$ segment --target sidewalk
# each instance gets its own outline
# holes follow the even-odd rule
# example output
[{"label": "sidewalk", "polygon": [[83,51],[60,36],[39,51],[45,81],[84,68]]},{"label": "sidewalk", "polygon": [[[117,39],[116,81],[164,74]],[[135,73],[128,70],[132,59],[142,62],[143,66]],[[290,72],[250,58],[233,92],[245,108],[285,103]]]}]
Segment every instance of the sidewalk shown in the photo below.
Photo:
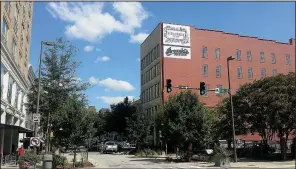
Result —
[{"label": "sidewalk", "polygon": [[[268,168],[280,169],[283,168],[295,168],[295,161],[276,162],[271,162],[267,161],[269,162],[242,162],[232,163],[230,164],[231,168],[261,168],[259,169]],[[205,163],[199,162],[197,165],[197,166],[202,167],[207,167],[216,168],[220,168],[218,167],[214,167],[214,163]]]}]

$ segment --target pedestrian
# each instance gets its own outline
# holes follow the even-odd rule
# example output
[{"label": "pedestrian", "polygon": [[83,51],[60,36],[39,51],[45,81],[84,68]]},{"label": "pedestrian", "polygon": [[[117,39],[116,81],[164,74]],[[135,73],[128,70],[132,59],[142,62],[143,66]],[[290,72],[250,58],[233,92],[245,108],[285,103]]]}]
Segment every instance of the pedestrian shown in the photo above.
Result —
[{"label": "pedestrian", "polygon": [[17,163],[20,157],[21,158],[23,155],[25,150],[24,149],[22,144],[21,147],[17,149],[17,154],[16,158],[17,156],[16,161],[16,165]]}]

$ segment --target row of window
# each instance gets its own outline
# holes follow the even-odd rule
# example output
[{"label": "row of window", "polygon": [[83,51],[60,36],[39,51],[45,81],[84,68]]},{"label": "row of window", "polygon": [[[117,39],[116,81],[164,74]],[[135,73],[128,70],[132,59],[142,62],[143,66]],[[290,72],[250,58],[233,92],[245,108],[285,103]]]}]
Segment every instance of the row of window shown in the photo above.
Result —
[{"label": "row of window", "polygon": [[143,70],[144,69],[156,59],[159,57],[159,45],[157,45],[154,49],[149,52],[141,61],[141,70]]},{"label": "row of window", "polygon": [[159,75],[160,75],[160,63],[158,63],[155,65],[144,73],[144,74],[141,75],[141,84],[143,85],[153,79]]},{"label": "row of window", "polygon": [[[220,48],[216,48],[215,51],[215,59],[220,60]],[[240,61],[242,60],[241,51],[242,50],[237,50],[236,53],[236,58],[239,62]],[[202,50],[202,56],[203,58],[207,58],[207,47],[203,47]],[[274,64],[276,63],[276,57],[275,53],[272,53],[270,54],[271,58],[271,63]],[[252,54],[250,50],[248,50],[247,53],[247,59],[250,63],[252,60]],[[260,62],[263,63],[265,62],[265,57],[264,52],[260,52]],[[291,65],[290,55],[288,54],[286,54],[286,63],[287,65]]]},{"label": "row of window", "polygon": [[160,110],[160,105],[159,105],[157,106],[156,106],[149,108],[145,110],[145,114],[148,119],[153,119],[151,118],[155,116],[155,113],[159,112],[157,111]]},{"label": "row of window", "polygon": [[[19,96],[21,92],[21,91],[20,87],[16,84],[16,91],[14,99],[12,96],[12,92],[13,84],[16,83],[14,79],[10,76],[9,75],[8,83],[7,96],[7,100],[9,104],[14,103],[14,105],[17,109],[18,107]],[[5,68],[3,64],[1,64],[1,98],[3,98],[4,83],[5,83],[4,79],[4,75],[7,73],[8,73]],[[24,94],[20,100],[21,101],[20,104],[21,106],[19,108],[21,111],[23,108],[23,104]]]},{"label": "row of window", "polygon": [[146,103],[159,97],[160,97],[160,93],[161,89],[160,88],[160,84],[158,83],[156,84],[142,92],[141,97],[142,97],[141,101],[142,99],[142,103]]},{"label": "row of window", "polygon": [[[216,67],[216,77],[221,77],[221,67],[222,66],[218,65]],[[203,66],[203,76],[207,76],[208,74],[208,66],[209,65],[205,64]],[[241,79],[242,77],[243,79],[242,73],[243,75],[242,71],[242,67],[238,67],[237,70],[237,77]],[[248,70],[248,78],[251,79],[253,78],[253,72],[251,67],[249,67]],[[265,68],[261,68],[261,78],[265,78],[266,76],[266,70]],[[276,76],[277,75],[277,71],[278,70],[274,69],[272,71],[272,76]]]}]

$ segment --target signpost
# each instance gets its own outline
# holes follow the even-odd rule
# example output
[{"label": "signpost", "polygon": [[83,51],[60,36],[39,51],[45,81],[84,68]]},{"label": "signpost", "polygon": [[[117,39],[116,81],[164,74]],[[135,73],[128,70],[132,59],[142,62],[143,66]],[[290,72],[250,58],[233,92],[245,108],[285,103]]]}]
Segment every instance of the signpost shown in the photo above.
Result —
[{"label": "signpost", "polygon": [[40,145],[40,138],[38,137],[31,137],[30,140],[30,146],[39,147]]},{"label": "signpost", "polygon": [[33,116],[33,122],[35,123],[39,123],[40,121],[40,114],[34,113]]}]

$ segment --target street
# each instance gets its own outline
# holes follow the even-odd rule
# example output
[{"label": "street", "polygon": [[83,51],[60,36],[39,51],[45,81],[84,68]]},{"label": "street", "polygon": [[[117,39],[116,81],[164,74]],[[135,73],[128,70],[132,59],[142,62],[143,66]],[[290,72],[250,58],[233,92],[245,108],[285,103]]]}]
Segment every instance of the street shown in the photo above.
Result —
[{"label": "street", "polygon": [[[214,167],[214,163],[201,162],[181,163],[169,163],[164,161],[165,157],[159,158],[142,158],[136,157],[132,155],[127,155],[105,154],[100,154],[96,152],[89,152],[89,161],[95,165],[95,168],[220,168],[218,167]],[[230,168],[274,168],[272,169],[279,168],[291,168],[291,169],[295,167],[295,161],[288,161],[286,162],[246,162],[232,163]],[[67,156],[69,162],[74,156]],[[80,159],[79,155],[77,159]]]}]

